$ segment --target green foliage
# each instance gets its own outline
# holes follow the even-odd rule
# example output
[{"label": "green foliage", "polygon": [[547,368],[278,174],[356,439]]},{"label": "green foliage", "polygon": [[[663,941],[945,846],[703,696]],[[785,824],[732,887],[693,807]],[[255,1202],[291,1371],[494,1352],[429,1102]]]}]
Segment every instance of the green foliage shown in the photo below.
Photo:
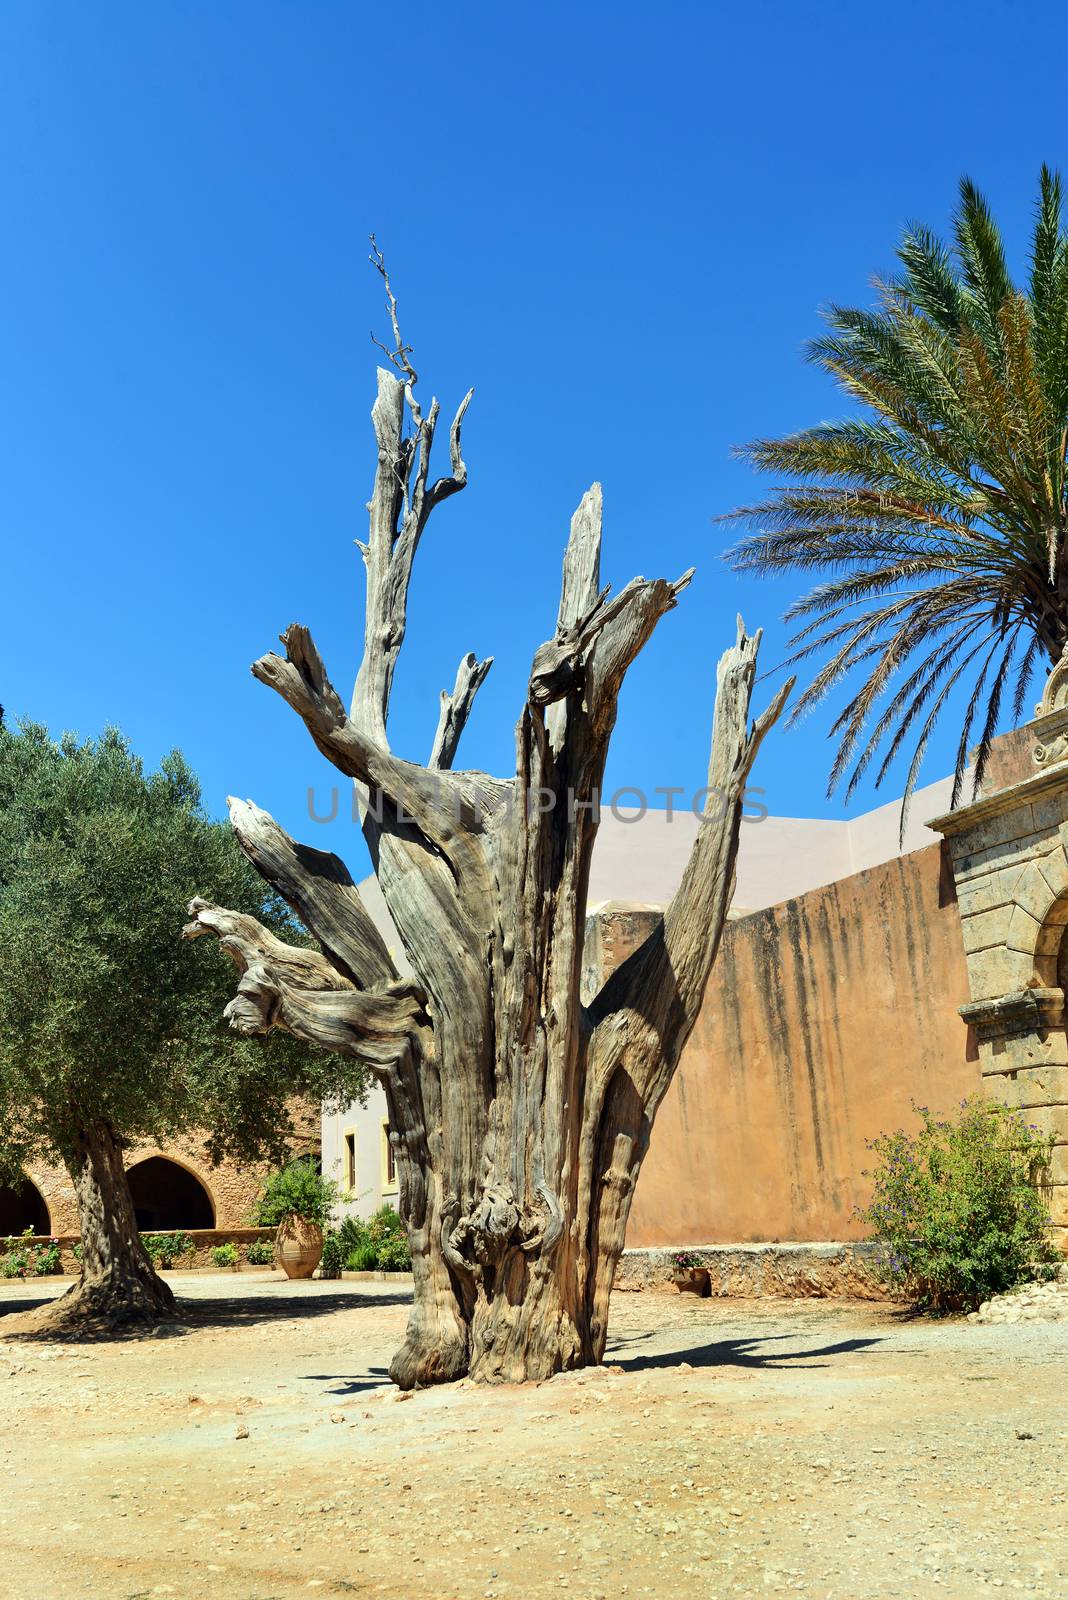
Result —
[{"label": "green foliage", "polygon": [[60,1248],[57,1242],[53,1239],[49,1239],[38,1245],[34,1253],[33,1268],[34,1273],[39,1276],[59,1274],[63,1271]]},{"label": "green foliage", "polygon": [[880,1161],[870,1174],[874,1181],[871,1203],[858,1213],[881,1246],[881,1270],[886,1280],[931,1311],[967,1310],[1031,1277],[1052,1275],[1058,1257],[1046,1233],[1048,1218],[1041,1191],[1048,1182],[1051,1143],[1021,1113],[978,1096],[964,1101],[954,1120],[936,1120],[926,1108],[915,1107],[923,1122],[917,1135],[898,1130],[870,1142]]},{"label": "green foliage", "polygon": [[383,1239],[378,1245],[376,1267],[386,1271],[411,1271],[412,1261],[408,1240],[402,1236],[390,1236]]},{"label": "green foliage", "polygon": [[329,1229],[324,1235],[323,1251],[319,1269],[320,1277],[326,1279],[339,1279],[344,1263],[344,1252],[337,1232]]},{"label": "green foliage", "polygon": [[338,1230],[338,1240],[342,1249],[345,1269],[352,1271],[368,1271],[372,1270],[405,1271],[411,1270],[411,1254],[404,1225],[396,1210],[385,1204],[367,1221],[351,1216],[344,1219]]},{"label": "green foliage", "polygon": [[268,1240],[259,1240],[250,1242],[246,1249],[246,1259],[250,1265],[272,1265],[274,1260],[274,1248],[272,1242]]},{"label": "green foliage", "polygon": [[154,1267],[167,1270],[172,1269],[179,1260],[195,1253],[195,1245],[189,1234],[181,1230],[171,1232],[145,1234],[141,1236],[141,1241]]},{"label": "green foliage", "polygon": [[365,1239],[362,1243],[354,1246],[347,1252],[344,1263],[345,1270],[354,1271],[372,1271],[377,1267],[378,1253],[378,1247],[370,1241]]},{"label": "green foliage", "polygon": [[22,1278],[62,1273],[61,1251],[55,1238],[35,1236],[32,1228],[26,1228],[19,1237],[18,1243],[9,1243],[0,1261],[0,1275],[6,1278]]},{"label": "green foliage", "polygon": [[232,1242],[227,1242],[212,1248],[211,1253],[211,1260],[213,1265],[220,1268],[232,1268],[237,1266],[239,1259],[236,1245]]},{"label": "green foliage", "polygon": [[1057,660],[1068,638],[1068,251],[1060,177],[1044,167],[1031,246],[1032,271],[1025,288],[1012,285],[998,228],[974,184],[962,179],[951,245],[919,225],[909,227],[898,250],[901,272],[879,286],[880,304],[872,310],[831,307],[828,334],[810,344],[810,357],[863,411],[781,439],[755,441],[743,452],[752,465],[786,483],[771,498],[734,513],[754,530],[730,556],[737,571],[824,573],[826,577],[786,613],[797,624],[792,661],[820,657],[825,660],[793,708],[794,721],[843,680],[851,680],[851,695],[830,731],[839,740],[830,787],[849,773],[849,793],[879,752],[878,785],[907,739],[913,748],[901,823],[934,724],[955,687],[964,708],[953,801],[956,805],[975,732],[979,733],[976,783],[980,783],[1007,689],[1018,722],[1032,669]]},{"label": "green foliage", "polygon": [[0,1263],[0,1274],[6,1278],[24,1278],[28,1275],[29,1267],[29,1252],[22,1246],[8,1247]]},{"label": "green foliage", "polygon": [[311,1160],[301,1157],[274,1173],[268,1178],[254,1212],[254,1222],[260,1226],[277,1226],[291,1215],[325,1227],[338,1196],[337,1183],[323,1176]]},{"label": "green foliage", "polygon": [[120,1138],[161,1141],[193,1126],[213,1129],[213,1155],[280,1159],[291,1128],[287,1105],[293,1096],[359,1098],[365,1075],[353,1062],[310,1050],[278,1029],[266,1040],[243,1039],[226,1026],[222,1014],[233,993],[233,970],[210,941],[179,939],[188,901],[198,895],[252,915],[290,943],[307,938],[240,853],[229,827],[206,816],[195,777],[176,751],[149,775],[120,733],[110,728],[96,741],[79,742],[71,733],[54,742],[40,725],[26,724],[18,731],[0,725],[0,1161],[14,1173],[31,1158],[72,1159],[79,1131],[90,1121],[108,1124]]}]

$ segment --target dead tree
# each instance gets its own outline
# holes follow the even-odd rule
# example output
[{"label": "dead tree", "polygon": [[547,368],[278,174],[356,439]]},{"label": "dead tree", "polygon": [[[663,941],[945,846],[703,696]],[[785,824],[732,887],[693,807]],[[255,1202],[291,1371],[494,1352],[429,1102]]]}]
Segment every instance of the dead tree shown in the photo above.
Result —
[{"label": "dead tree", "polygon": [[456,747],[489,662],[466,656],[442,707],[429,761],[423,767],[393,753],[386,732],[392,682],[403,639],[412,565],[431,513],[467,483],[460,432],[471,394],[464,398],[450,428],[450,475],[430,480],[430,455],[440,414],[436,399],[424,414],[381,257],[393,328],[390,370],[380,369],[372,417],[378,452],[367,542],[365,650],[347,711],[305,626],[293,625],[251,671],[298,712],[321,753],[358,786],[372,864],[415,977],[400,977],[341,860],[293,842],[269,816],[248,802],[230,801],[231,821],[244,852],[315,937],[321,953],[284,946],[250,918],[195,900],[187,934],[216,933],[242,974],[228,1020],[244,1034],[284,1027],[306,1042],[359,1057],[383,1085],[414,1274],[414,1308],[390,1374],[402,1389],[471,1376],[488,1381],[521,1381],[602,1360],[610,1291],[651,1126],[698,1012],[732,894],[743,789],[761,741],[781,710],[789,684],[751,728],[747,720],[758,645],[743,629],[719,662],[706,812],[680,887],[657,928],[587,1005],[579,997],[587,891],[602,776],[624,673],[689,580],[636,579],[613,597],[600,580],[601,490],[591,487],[572,519],[555,632],[535,653],[516,733],[516,775],[507,781],[455,768]]}]

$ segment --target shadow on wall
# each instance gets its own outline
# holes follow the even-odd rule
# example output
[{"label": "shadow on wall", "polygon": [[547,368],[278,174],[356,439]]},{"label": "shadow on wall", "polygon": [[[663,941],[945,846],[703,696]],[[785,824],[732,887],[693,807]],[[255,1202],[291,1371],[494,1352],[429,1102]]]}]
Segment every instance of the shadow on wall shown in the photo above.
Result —
[{"label": "shadow on wall", "polygon": [[136,1225],[142,1233],[179,1229],[212,1229],[215,1225],[215,1210],[209,1192],[193,1173],[173,1160],[160,1156],[152,1156],[131,1166],[127,1174],[134,1205]]}]

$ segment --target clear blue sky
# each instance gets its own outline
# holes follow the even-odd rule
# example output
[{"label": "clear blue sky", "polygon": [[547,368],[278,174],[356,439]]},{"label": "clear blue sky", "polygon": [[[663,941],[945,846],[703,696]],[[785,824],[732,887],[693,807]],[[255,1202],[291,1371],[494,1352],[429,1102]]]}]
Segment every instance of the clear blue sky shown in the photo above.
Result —
[{"label": "clear blue sky", "polygon": [[[716,656],[732,635],[735,610],[765,627],[764,666],[783,656],[780,614],[796,585],[734,578],[719,559],[731,535],[711,520],[753,492],[731,444],[839,414],[842,404],[800,356],[826,300],[863,301],[909,217],[944,227],[963,170],[988,191],[1020,261],[1041,161],[1063,161],[1068,14],[1060,4],[713,4],[459,5],[71,3],[8,0],[0,14],[2,389],[0,415],[0,504],[5,547],[2,700],[10,712],[89,734],[116,720],[152,764],[174,743],[193,760],[214,809],[229,791],[256,799],[299,835],[328,842],[304,817],[306,786],[332,781],[293,714],[247,671],[290,619],[312,626],[337,685],[347,691],[357,659],[362,601],[358,553],[371,470],[372,323],[382,330],[380,287],[365,258],[372,228],[388,252],[425,388],[450,408],[474,384],[465,438],[471,487],[437,514],[419,559],[393,721],[399,751],[422,758],[435,726],[437,695],[467,648],[497,657],[464,746],[466,763],[506,771],[530,653],[551,629],[568,516],[591,479],[606,486],[605,576],[699,574],[627,681],[609,782],[698,786],[705,770]],[[766,745],[758,775],[779,814],[841,815],[825,795],[827,714]],[[949,768],[955,728],[932,743],[926,778]]]}]

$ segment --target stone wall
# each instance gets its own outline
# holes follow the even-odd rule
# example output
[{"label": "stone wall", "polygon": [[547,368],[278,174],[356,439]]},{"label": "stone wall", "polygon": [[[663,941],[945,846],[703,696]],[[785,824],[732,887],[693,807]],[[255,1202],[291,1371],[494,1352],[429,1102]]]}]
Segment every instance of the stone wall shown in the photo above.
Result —
[{"label": "stone wall", "polygon": [[[273,1228],[218,1228],[206,1230],[185,1230],[193,1247],[181,1260],[174,1271],[200,1270],[214,1266],[210,1255],[216,1247],[232,1242],[237,1248],[241,1270],[252,1270],[246,1259],[247,1247],[254,1242],[268,1241],[273,1243],[277,1231]],[[80,1266],[74,1251],[80,1240],[77,1232],[52,1234],[60,1248],[63,1275],[77,1275]],[[0,1238],[0,1257],[12,1248],[19,1248],[23,1242],[20,1238]]]},{"label": "stone wall", "polygon": [[[270,1167],[267,1163],[238,1163],[225,1161],[213,1166],[206,1148],[206,1135],[194,1133],[161,1144],[147,1143],[131,1146],[125,1155],[126,1170],[155,1155],[174,1162],[194,1176],[206,1192],[211,1204],[217,1230],[245,1229]],[[62,1166],[35,1162],[24,1169],[41,1194],[48,1208],[52,1234],[78,1236],[78,1220],[76,1198],[70,1178]],[[290,1110],[294,1131],[289,1145],[293,1155],[318,1154],[320,1143],[320,1114],[317,1104],[295,1101]]]},{"label": "stone wall", "polygon": [[[896,1298],[874,1271],[873,1248],[863,1243],[711,1245],[695,1251],[711,1297],[737,1298],[844,1298],[888,1301]],[[673,1252],[665,1249],[627,1249],[621,1257],[614,1286],[624,1292],[673,1289],[677,1280]]]},{"label": "stone wall", "polygon": [[[1065,1032],[1066,932],[1068,916],[1068,763],[1062,761],[1046,766],[1040,763],[1026,779],[937,820],[950,845],[959,901],[969,998],[959,1009],[976,1037],[983,1089],[988,1095],[1026,1113],[1028,1122],[1053,1138],[1050,1214],[1057,1243],[1068,1250],[1068,1037]],[[1033,738],[1051,719],[1049,714],[1029,725]]]},{"label": "stone wall", "polygon": [[[657,1121],[637,1188],[627,1236],[628,1248],[764,1241],[846,1241],[864,1236],[854,1209],[867,1201],[868,1139],[899,1126],[916,1126],[913,1102],[946,1112],[981,1086],[976,1044],[957,1013],[968,987],[953,877],[945,845],[935,845],[727,924],[701,1012]],[[605,907],[590,931],[586,991],[644,938],[659,913],[649,907]]]}]

